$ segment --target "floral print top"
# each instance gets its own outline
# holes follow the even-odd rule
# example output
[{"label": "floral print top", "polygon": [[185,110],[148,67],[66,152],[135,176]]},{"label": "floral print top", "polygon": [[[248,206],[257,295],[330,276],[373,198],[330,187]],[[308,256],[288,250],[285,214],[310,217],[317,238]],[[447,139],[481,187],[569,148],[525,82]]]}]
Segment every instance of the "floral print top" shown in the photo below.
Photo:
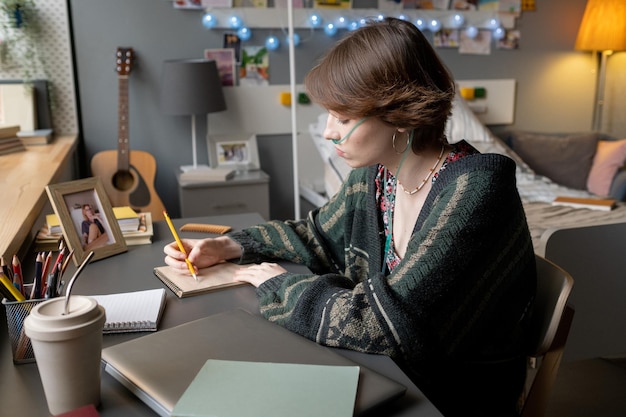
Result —
[{"label": "floral print top", "polygon": [[[394,210],[397,185],[396,177],[388,171],[383,165],[379,165],[378,173],[375,179],[376,189],[376,200],[382,214],[383,223],[385,228],[385,235],[387,243],[385,249],[385,263],[390,272],[402,261],[395,249],[392,230],[392,218]],[[440,173],[445,170],[448,164],[466,156],[478,153],[478,151],[465,141],[462,141],[451,145],[452,148],[446,157],[438,172],[434,173],[431,180],[433,184],[438,178]]]}]

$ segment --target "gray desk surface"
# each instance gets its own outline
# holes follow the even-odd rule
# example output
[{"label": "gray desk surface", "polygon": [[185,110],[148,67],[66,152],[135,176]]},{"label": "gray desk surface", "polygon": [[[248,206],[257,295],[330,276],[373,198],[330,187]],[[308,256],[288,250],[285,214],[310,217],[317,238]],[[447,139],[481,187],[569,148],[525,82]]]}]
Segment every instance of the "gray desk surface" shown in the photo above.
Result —
[{"label": "gray desk surface", "polygon": [[[165,222],[156,222],[152,245],[130,246],[128,252],[91,263],[76,282],[73,293],[88,295],[114,293],[164,287],[162,283],[152,273],[153,266],[164,265],[162,247],[173,240]],[[0,416],[45,416],[49,415],[36,364],[13,365],[6,325],[4,307],[2,307],[0,321]],[[252,312],[258,312],[258,304],[253,286],[243,286],[183,299],[178,298],[167,289],[167,303],[159,328],[164,329],[224,311],[240,307]],[[436,409],[388,357],[338,350],[343,355],[358,363],[392,378],[408,387],[407,395],[376,412],[376,416],[442,416]],[[100,416],[155,416],[155,413],[104,371],[102,377]],[[186,222],[201,222],[232,225],[236,229],[261,222],[262,218],[254,213],[206,218],[178,219],[173,220],[177,227]],[[105,347],[145,335],[145,333],[128,333],[122,334],[105,335],[103,342]],[[181,237],[201,237],[206,235],[188,232],[181,233]],[[73,274],[74,270],[70,267],[67,274]],[[303,268],[299,266],[288,266],[293,269]]]}]

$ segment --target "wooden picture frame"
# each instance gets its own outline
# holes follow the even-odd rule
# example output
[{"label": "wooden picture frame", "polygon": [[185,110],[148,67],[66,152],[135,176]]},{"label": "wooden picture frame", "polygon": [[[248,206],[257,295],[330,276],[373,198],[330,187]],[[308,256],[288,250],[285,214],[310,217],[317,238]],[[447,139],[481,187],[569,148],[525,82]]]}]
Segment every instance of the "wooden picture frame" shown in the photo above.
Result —
[{"label": "wooden picture frame", "polygon": [[260,169],[257,139],[255,134],[242,133],[240,134],[218,135],[212,135],[208,138],[210,142],[209,147],[210,151],[209,158],[212,167],[227,168],[231,168],[241,170],[256,170]]},{"label": "wooden picture frame", "polygon": [[[64,239],[69,249],[74,251],[73,260],[78,267],[91,251],[95,252],[92,261],[94,261],[127,251],[126,243],[101,180],[97,176],[83,179],[61,183],[46,185],[46,191],[54,211],[59,219]],[[98,221],[88,222],[85,216],[96,217]]]}]

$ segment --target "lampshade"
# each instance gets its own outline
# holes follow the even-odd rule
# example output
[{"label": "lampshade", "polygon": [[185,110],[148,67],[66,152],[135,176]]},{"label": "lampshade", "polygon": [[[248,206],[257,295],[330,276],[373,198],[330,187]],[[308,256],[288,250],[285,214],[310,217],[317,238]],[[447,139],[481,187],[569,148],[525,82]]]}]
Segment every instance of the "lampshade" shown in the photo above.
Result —
[{"label": "lampshade", "polygon": [[621,51],[626,50],[626,0],[588,0],[576,41],[575,49],[579,50],[602,51],[608,50],[617,51]]},{"label": "lampshade", "polygon": [[215,60],[191,59],[167,60],[163,62],[160,100],[161,110],[164,114],[175,115],[190,115],[211,113],[226,110],[226,104]]}]

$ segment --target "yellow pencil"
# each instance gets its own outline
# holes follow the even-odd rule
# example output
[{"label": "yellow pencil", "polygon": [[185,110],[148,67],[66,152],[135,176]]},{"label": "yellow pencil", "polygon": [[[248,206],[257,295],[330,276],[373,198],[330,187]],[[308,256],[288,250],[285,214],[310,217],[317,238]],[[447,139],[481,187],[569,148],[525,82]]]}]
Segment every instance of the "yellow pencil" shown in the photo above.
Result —
[{"label": "yellow pencil", "polygon": [[188,268],[191,274],[196,281],[198,280],[195,271],[194,267],[190,260],[187,258],[187,254],[185,249],[181,241],[171,220],[167,212],[164,209],[163,213],[166,220],[170,229],[172,234],[177,242],[179,249],[186,256],[185,258]]},{"label": "yellow pencil", "polygon": [[6,276],[5,274],[0,272],[0,285],[4,285],[17,301],[25,301],[25,297],[24,296],[13,284]]}]

